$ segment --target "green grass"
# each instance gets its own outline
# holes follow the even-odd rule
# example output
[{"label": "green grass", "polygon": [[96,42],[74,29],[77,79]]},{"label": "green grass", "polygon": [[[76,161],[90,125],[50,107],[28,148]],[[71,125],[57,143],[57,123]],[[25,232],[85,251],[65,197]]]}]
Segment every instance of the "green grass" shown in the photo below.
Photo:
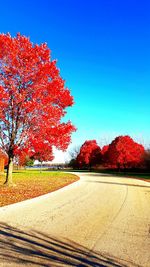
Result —
[{"label": "green grass", "polygon": [[18,202],[45,194],[52,192],[61,188],[78,180],[79,178],[75,175],[57,171],[56,172],[48,171],[44,171],[40,172],[40,170],[18,170],[13,172],[13,181],[15,185],[14,187],[7,187],[3,185],[5,180],[5,175],[3,174],[0,175],[0,206],[3,206]]}]

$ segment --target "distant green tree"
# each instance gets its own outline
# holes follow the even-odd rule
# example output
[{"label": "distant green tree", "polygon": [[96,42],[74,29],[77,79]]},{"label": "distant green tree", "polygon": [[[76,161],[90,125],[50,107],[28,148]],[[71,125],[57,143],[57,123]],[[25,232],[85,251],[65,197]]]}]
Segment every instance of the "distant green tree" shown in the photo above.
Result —
[{"label": "distant green tree", "polygon": [[77,157],[80,151],[80,146],[74,146],[74,147],[70,149],[69,154],[70,156],[70,160],[68,164],[67,163],[68,167],[75,169],[79,168],[79,166],[77,162]]},{"label": "distant green tree", "polygon": [[32,158],[27,157],[25,162],[25,166],[32,167],[34,164],[34,159]]}]

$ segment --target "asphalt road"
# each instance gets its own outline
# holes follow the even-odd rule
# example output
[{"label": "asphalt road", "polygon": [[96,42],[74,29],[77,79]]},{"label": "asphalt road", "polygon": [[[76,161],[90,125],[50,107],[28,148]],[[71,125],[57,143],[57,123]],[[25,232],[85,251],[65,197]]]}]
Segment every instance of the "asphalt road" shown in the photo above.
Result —
[{"label": "asphalt road", "polygon": [[53,266],[51,267],[60,266],[98,266],[112,266],[117,267],[121,266],[150,267],[150,183],[134,179],[113,177],[108,175],[92,173],[79,173],[80,181],[55,192],[30,201],[25,201],[21,203],[0,208],[0,266]]}]

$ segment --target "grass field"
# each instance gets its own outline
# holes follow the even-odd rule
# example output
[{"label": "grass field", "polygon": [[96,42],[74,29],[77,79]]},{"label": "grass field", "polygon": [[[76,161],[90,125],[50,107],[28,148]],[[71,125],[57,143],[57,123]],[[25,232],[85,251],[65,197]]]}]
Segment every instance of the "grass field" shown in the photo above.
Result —
[{"label": "grass field", "polygon": [[0,174],[0,206],[3,206],[18,202],[35,197],[54,191],[63,187],[78,180],[79,178],[75,175],[57,171],[56,172],[48,171],[44,171],[40,172],[39,170],[18,170],[13,172],[13,181],[15,185],[14,187],[7,187],[3,186],[5,179],[5,175]]}]

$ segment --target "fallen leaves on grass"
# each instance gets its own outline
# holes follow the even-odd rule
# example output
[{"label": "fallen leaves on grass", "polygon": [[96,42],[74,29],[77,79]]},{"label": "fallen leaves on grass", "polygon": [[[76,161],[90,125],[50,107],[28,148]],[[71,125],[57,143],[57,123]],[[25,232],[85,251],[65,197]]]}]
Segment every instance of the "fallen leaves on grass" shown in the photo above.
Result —
[{"label": "fallen leaves on grass", "polygon": [[43,172],[33,170],[27,171],[29,170],[26,170],[22,171],[17,171],[13,173],[13,182],[14,182],[16,186],[14,187],[9,187],[3,186],[5,179],[5,175],[0,175],[0,206],[3,206],[22,201],[28,199],[36,197],[59,189],[78,180],[79,178],[75,175],[67,173],[60,172],[42,171]]}]

